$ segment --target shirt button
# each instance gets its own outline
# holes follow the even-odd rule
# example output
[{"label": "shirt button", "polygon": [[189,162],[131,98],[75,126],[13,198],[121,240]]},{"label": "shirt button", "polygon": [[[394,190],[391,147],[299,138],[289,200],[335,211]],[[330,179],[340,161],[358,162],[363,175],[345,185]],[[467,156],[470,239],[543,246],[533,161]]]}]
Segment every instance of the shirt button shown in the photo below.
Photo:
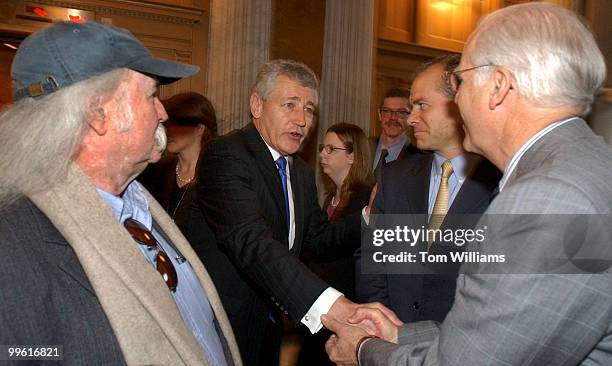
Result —
[{"label": "shirt button", "polygon": [[305,315],[305,316],[304,318],[307,323],[308,321],[309,323],[310,319],[309,315]]}]

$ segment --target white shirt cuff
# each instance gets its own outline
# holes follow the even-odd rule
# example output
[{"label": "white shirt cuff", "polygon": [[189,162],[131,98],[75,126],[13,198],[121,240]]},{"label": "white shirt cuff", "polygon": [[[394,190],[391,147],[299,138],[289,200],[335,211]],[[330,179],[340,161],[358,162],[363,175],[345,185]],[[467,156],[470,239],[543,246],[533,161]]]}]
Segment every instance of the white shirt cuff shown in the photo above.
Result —
[{"label": "white shirt cuff", "polygon": [[314,334],[322,328],[322,324],[320,319],[321,315],[327,314],[332,306],[339,297],[344,295],[332,287],[328,287],[317,299],[310,308],[306,314],[301,320],[301,323],[305,325],[309,329],[312,334]]},{"label": "white shirt cuff", "polygon": [[363,220],[364,220],[366,225],[369,225],[369,214],[367,214],[366,210],[367,206],[364,206],[364,207],[361,212]]}]

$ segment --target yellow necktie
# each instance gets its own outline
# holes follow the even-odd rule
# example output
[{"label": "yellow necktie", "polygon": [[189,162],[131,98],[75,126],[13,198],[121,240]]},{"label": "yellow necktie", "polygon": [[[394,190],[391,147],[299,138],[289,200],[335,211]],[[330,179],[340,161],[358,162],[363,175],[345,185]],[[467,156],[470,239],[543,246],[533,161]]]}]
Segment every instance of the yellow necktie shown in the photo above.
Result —
[{"label": "yellow necktie", "polygon": [[[447,159],[442,165],[441,181],[432,212],[429,223],[429,229],[438,230],[440,227],[448,210],[450,191],[449,189],[448,180],[453,171],[453,167],[451,162]],[[428,249],[432,242],[430,239]]]}]

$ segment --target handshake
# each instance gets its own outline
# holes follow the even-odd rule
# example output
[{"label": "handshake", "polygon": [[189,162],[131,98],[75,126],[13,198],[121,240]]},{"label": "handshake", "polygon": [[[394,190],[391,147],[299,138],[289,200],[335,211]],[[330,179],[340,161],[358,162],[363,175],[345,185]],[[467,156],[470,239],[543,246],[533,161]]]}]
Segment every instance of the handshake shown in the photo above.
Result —
[{"label": "handshake", "polygon": [[404,324],[392,311],[380,303],[356,304],[341,296],[334,304],[327,315],[321,315],[321,321],[325,327],[334,333],[326,343],[325,347],[330,360],[340,366],[358,365],[358,355],[359,349],[363,343],[371,338],[379,338],[396,344],[398,340],[398,328]]}]

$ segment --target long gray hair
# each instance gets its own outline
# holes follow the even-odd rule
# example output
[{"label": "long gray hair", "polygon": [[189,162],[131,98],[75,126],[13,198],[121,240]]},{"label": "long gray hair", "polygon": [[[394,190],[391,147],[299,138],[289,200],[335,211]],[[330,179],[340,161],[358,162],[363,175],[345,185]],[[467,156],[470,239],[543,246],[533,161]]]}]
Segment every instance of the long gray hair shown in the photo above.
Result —
[{"label": "long gray hair", "polygon": [[27,98],[18,101],[0,113],[0,178],[0,208],[7,206],[21,196],[43,191],[50,188],[66,176],[68,168],[80,147],[91,117],[103,113],[102,106],[113,97],[119,86],[128,74],[128,69],[118,69],[68,86],[38,100]]}]

